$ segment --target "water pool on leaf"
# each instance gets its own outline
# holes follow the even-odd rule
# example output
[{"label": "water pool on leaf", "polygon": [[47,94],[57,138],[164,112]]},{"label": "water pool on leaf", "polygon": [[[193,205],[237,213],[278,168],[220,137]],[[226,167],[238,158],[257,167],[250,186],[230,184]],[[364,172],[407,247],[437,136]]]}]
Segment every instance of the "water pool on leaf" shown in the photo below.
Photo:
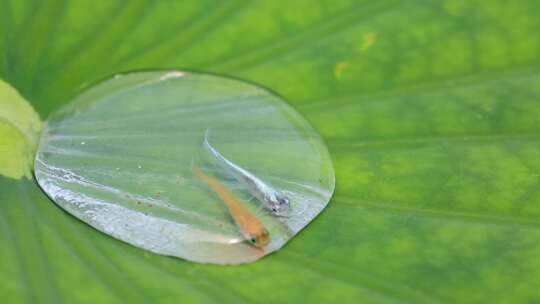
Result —
[{"label": "water pool on leaf", "polygon": [[[254,261],[280,248],[314,218],[327,204],[334,190],[334,172],[328,151],[319,136],[299,114],[275,94],[249,83],[213,75],[175,71],[146,71],[118,75],[95,85],[81,94],[66,106],[53,114],[46,123],[35,160],[35,175],[39,184],[52,200],[70,213],[99,230],[123,241],[159,254],[175,256],[194,261],[221,264],[234,264]],[[211,130],[211,144],[227,158],[289,196],[292,210],[288,216],[276,216],[265,210],[257,199],[251,196],[244,186],[221,169],[204,154],[203,141],[206,130]],[[241,234],[226,206],[208,186],[194,175],[192,169],[195,163],[229,188],[245,207],[259,219],[270,233],[270,243],[262,250],[250,245]]]}]

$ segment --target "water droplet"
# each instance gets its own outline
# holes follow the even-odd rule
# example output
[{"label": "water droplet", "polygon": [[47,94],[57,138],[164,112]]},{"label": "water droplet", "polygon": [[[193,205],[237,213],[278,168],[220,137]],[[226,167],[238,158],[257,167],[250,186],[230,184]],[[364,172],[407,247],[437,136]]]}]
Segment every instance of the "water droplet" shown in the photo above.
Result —
[{"label": "water droplet", "polygon": [[[280,248],[314,218],[327,204],[334,190],[334,171],[325,145],[304,118],[277,96],[252,84],[219,76],[173,71],[149,71],[118,75],[96,85],[77,97],[48,121],[35,161],[35,174],[40,185],[53,201],[88,224],[118,239],[160,254],[176,256],[195,261],[225,264],[250,262]],[[202,147],[206,131],[211,129],[210,144],[224,157],[270,186],[271,190],[286,196],[291,205],[291,211],[279,216],[266,208],[261,200],[214,157]],[[260,232],[255,242],[265,249],[260,251],[247,241],[245,230],[236,221],[219,194],[193,172],[196,166],[225,187],[242,207],[270,234],[268,240]],[[75,150],[71,147],[73,138],[82,144]],[[63,140],[46,140],[52,136]],[[92,144],[85,144],[87,139],[92,138]]]},{"label": "water droplet", "polygon": [[160,77],[160,80],[166,80],[181,77],[185,76],[186,74],[185,72],[177,71],[170,71],[172,72],[167,72]]}]

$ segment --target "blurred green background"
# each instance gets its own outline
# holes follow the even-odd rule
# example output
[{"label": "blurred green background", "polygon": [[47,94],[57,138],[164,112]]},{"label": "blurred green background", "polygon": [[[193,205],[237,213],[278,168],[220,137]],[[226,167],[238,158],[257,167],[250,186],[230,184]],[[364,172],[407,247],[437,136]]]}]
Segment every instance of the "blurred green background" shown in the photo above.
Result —
[{"label": "blurred green background", "polygon": [[540,303],[540,65],[540,2],[534,0],[418,1],[132,1],[0,0],[0,76],[29,100],[43,120],[89,84],[117,72],[150,68],[183,69],[224,74],[251,81],[280,93],[315,126],[328,145],[336,170],[337,190],[327,209],[308,227],[280,251],[253,264],[234,267],[203,265],[151,254],[103,235],[57,208],[31,180],[0,177],[0,297],[3,303],[225,303],[315,302],[374,303]]}]

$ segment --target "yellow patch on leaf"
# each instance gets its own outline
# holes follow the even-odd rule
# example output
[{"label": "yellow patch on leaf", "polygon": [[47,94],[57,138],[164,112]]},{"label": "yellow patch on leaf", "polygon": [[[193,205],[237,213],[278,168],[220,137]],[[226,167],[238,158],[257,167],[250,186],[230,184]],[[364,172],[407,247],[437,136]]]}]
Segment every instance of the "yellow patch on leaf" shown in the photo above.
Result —
[{"label": "yellow patch on leaf", "polygon": [[31,106],[15,89],[5,82],[0,79],[0,175],[6,176],[12,178],[19,179],[23,177],[31,178],[32,167],[35,150],[36,150],[40,132],[42,128],[42,123],[38,115]]},{"label": "yellow patch on leaf", "polygon": [[347,61],[343,61],[336,64],[336,65],[334,69],[334,75],[337,79],[341,78],[341,77],[343,73],[347,68],[349,64]]},{"label": "yellow patch on leaf", "polygon": [[360,48],[363,51],[367,50],[375,44],[377,40],[377,33],[373,32],[363,33],[362,42]]}]

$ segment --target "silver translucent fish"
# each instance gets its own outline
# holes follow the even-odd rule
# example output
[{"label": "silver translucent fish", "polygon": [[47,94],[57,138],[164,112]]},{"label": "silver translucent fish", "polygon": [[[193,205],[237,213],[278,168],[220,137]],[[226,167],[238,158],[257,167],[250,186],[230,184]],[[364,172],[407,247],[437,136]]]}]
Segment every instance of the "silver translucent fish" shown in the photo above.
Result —
[{"label": "silver translucent fish", "polygon": [[209,130],[206,130],[204,138],[204,146],[220,165],[222,167],[239,182],[246,186],[251,195],[261,202],[263,206],[275,215],[284,216],[290,211],[290,200],[284,193],[274,188],[268,183],[264,182],[253,174],[227,159],[218,151],[210,145],[208,138],[209,134]]}]

